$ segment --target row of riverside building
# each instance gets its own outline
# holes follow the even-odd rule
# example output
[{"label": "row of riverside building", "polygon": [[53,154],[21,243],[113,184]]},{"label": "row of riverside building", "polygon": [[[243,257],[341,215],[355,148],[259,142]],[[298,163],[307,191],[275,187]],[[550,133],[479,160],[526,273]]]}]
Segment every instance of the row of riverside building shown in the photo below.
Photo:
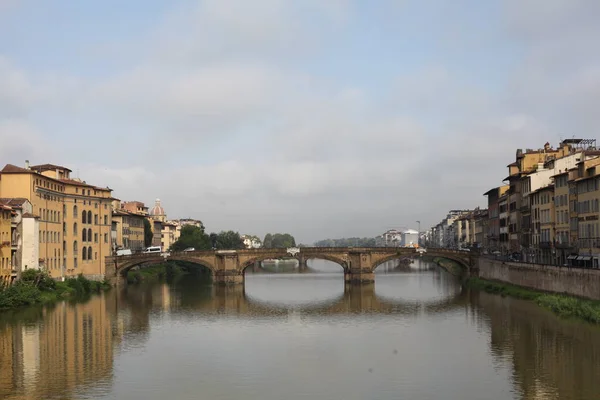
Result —
[{"label": "row of riverside building", "polygon": [[600,151],[596,150],[596,139],[568,139],[562,141],[556,149],[548,143],[538,150],[529,149],[516,151],[515,161],[508,164],[508,176],[502,181],[506,184],[491,189],[484,193],[488,201],[488,209],[462,210],[451,210],[443,220],[426,233],[425,240],[428,246],[454,248],[478,248],[491,254],[507,256],[519,261],[535,263],[598,268],[600,261]]},{"label": "row of riverside building", "polygon": [[151,211],[142,203],[137,201],[123,202],[112,196],[112,189],[89,184],[77,178],[71,178],[71,169],[51,164],[30,166],[28,160],[23,167],[7,164],[0,172],[0,285],[10,284],[23,271],[29,269],[43,269],[56,279],[82,274],[91,279],[99,280],[105,277],[105,257],[115,254],[119,249],[129,249],[134,252],[144,249],[144,219],[149,221],[153,234],[152,245],[167,249],[177,240],[182,226],[189,224],[202,227],[202,221],[190,219],[168,221],[159,199]]}]

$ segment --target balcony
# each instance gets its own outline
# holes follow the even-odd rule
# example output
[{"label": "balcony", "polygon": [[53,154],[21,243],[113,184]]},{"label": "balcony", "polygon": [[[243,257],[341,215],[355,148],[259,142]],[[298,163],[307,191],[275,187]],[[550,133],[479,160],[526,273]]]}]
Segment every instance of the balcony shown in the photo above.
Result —
[{"label": "balcony", "polygon": [[539,244],[539,248],[548,249],[552,247],[552,242],[546,241],[544,242],[540,242]]}]

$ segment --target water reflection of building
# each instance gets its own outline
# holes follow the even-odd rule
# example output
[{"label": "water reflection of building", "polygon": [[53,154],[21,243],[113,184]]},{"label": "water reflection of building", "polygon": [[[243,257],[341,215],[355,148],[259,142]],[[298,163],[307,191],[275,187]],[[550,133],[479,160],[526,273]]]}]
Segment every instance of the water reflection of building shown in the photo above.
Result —
[{"label": "water reflection of building", "polygon": [[600,332],[595,326],[575,321],[564,321],[533,303],[481,293],[473,293],[471,297],[472,304],[480,306],[489,319],[487,323],[491,329],[491,351],[497,361],[512,366],[515,389],[523,399],[587,399],[597,398],[598,386],[597,378],[600,374]]},{"label": "water reflection of building", "polygon": [[36,323],[14,322],[1,328],[0,335],[0,399],[40,399],[68,394],[80,385],[111,379],[113,363],[112,328],[104,297],[97,296],[86,303],[73,306],[63,303],[54,308],[45,310],[42,321]]}]

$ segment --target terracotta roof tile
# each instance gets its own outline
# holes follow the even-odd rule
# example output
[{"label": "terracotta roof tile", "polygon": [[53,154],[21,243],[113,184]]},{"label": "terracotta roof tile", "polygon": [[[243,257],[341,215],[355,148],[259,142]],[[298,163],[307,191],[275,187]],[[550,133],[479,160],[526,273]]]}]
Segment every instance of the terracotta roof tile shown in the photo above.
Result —
[{"label": "terracotta roof tile", "polygon": [[6,164],[4,168],[0,171],[0,173],[35,173],[31,170],[30,170],[16,166],[12,164]]},{"label": "terracotta roof tile", "polygon": [[0,198],[0,204],[4,204],[13,207],[21,207],[24,203],[28,201],[27,199],[23,198]]},{"label": "terracotta roof tile", "polygon": [[90,188],[97,190],[112,191],[112,189],[99,187],[89,184],[80,181],[69,179],[59,179],[60,182],[77,186],[82,186]]}]

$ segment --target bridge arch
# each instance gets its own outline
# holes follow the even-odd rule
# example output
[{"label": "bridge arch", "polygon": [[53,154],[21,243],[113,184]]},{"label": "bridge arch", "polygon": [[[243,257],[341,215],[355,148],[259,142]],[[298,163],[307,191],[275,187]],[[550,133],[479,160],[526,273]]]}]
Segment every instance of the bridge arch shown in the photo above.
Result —
[{"label": "bridge arch", "polygon": [[175,254],[165,258],[159,255],[152,257],[141,259],[137,259],[127,260],[119,264],[117,272],[118,275],[125,276],[129,270],[142,264],[160,264],[171,261],[182,261],[191,263],[207,268],[214,277],[216,269],[212,262],[200,259],[196,257],[184,255],[179,255]]},{"label": "bridge arch", "polygon": [[[291,257],[300,262],[301,257],[305,262],[312,259],[319,259],[332,262],[339,265],[345,272],[347,269],[347,262],[341,258],[332,255],[326,254],[310,254],[306,255],[302,254]],[[240,272],[244,273],[247,268],[253,265],[257,262],[261,262],[268,259],[274,258],[273,255],[268,254],[263,256],[257,256],[249,259],[240,264]]]},{"label": "bridge arch", "polygon": [[[457,263],[467,271],[470,269],[471,263],[471,254],[469,253],[450,250],[444,250],[438,251],[434,249],[427,249],[429,250],[423,253],[424,256],[445,258],[453,261]],[[377,260],[372,266],[373,272],[379,266],[389,261],[407,259],[413,259],[418,258],[420,254],[412,250],[409,252],[401,252],[385,256]]]},{"label": "bridge arch", "polygon": [[310,255],[304,256],[304,261],[306,262],[309,260],[315,260],[313,259],[329,261],[334,263],[337,264],[342,267],[344,271],[346,271],[348,267],[347,261],[335,256],[326,254],[321,254],[317,255]]},{"label": "bridge arch", "polygon": [[419,256],[420,255],[416,253],[413,253],[409,254],[394,254],[383,258],[379,260],[375,263],[374,264],[372,269],[375,271],[377,267],[387,262],[397,260],[399,261],[405,259],[411,259],[415,258]]},{"label": "bridge arch", "polygon": [[425,254],[431,257],[436,257],[445,258],[453,261],[457,263],[467,271],[470,269],[471,265],[470,254],[468,253],[448,251],[439,252],[435,251],[431,251]]}]

